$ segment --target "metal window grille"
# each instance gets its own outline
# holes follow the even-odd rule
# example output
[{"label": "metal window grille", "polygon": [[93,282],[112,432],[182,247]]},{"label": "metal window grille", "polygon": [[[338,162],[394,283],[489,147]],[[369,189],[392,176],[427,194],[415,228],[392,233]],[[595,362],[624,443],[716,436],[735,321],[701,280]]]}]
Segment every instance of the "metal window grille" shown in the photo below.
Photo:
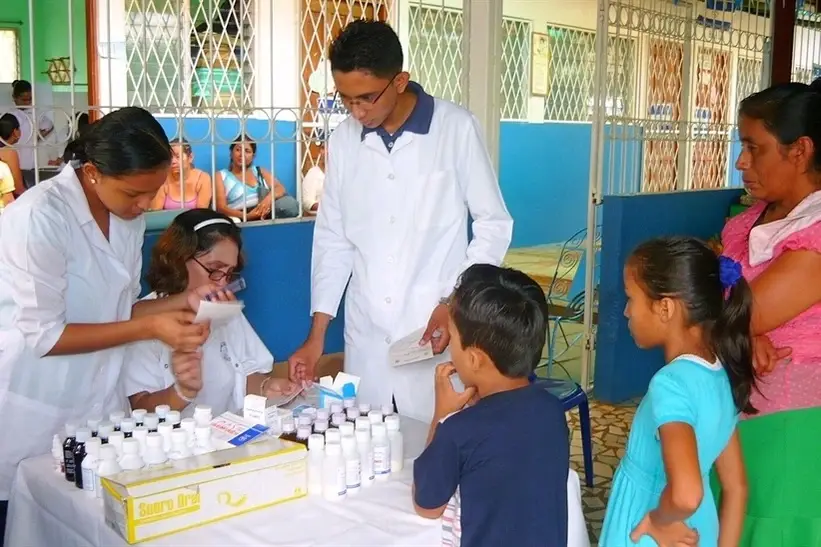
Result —
[{"label": "metal window grille", "polygon": [[501,114],[502,119],[526,119],[528,114],[528,103],[530,79],[530,57],[532,26],[530,21],[506,18],[502,21],[502,30],[503,36],[502,51]]},{"label": "metal window grille", "polygon": [[433,6],[410,5],[409,10],[409,42],[408,47],[410,62],[409,68],[412,75],[430,94],[458,103],[462,101],[461,77],[462,71],[462,56],[463,18],[462,11]]},{"label": "metal window grille", "polygon": [[763,67],[763,62],[759,59],[739,57],[736,75],[736,112],[742,100],[760,90],[761,74]]},{"label": "metal window grille", "polygon": [[0,28],[0,57],[3,61],[0,65],[0,82],[11,82],[20,78],[20,52],[19,35],[16,29],[12,29]]}]

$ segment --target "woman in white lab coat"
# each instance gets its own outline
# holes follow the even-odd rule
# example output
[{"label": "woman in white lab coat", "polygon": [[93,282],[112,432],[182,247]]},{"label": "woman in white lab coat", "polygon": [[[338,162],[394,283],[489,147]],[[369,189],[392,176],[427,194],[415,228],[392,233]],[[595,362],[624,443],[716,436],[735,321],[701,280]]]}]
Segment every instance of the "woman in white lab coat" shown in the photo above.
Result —
[{"label": "woman in white lab coat", "polygon": [[[152,409],[161,403],[187,414],[192,413],[195,404],[210,405],[215,416],[226,411],[236,412],[242,408],[245,395],[252,393],[269,397],[292,392],[296,387],[287,380],[271,377],[273,357],[242,313],[222,324],[213,324],[209,338],[198,352],[175,351],[162,341],[148,341],[133,345],[130,350],[122,381],[133,408]],[[239,277],[244,265],[240,228],[229,216],[207,209],[192,209],[177,216],[155,245],[147,277],[152,293],[148,298],[179,294],[210,282],[222,288]]]},{"label": "woman in white lab coat", "polygon": [[[32,84],[25,80],[15,80],[12,84],[12,98],[16,107],[9,111],[18,121],[20,129],[20,139],[17,144],[23,179],[27,189],[35,184],[35,172],[38,168],[35,161],[34,147],[38,142],[42,150],[38,158],[40,165],[44,165],[47,160],[48,165],[60,165],[60,161],[56,159],[52,160],[46,157],[52,147],[52,138],[54,130],[54,124],[50,114],[41,107],[37,110],[32,111],[33,99],[33,91]],[[37,112],[37,124],[33,121],[33,112]]]},{"label": "woman in white lab coat", "polygon": [[[149,112],[138,108],[125,108],[106,115],[66,148],[67,165],[57,176],[29,190],[5,209],[0,219],[0,432],[0,500],[8,500],[17,465],[24,458],[49,453],[54,433],[62,432],[65,422],[77,423],[126,408],[127,401],[117,385],[127,344],[156,337],[177,348],[194,351],[207,339],[208,326],[191,324],[201,296],[195,291],[151,302],[137,302],[145,222],[142,214],[167,176],[171,158],[170,144],[162,128]],[[0,526],[4,523],[7,501],[0,501]]]}]

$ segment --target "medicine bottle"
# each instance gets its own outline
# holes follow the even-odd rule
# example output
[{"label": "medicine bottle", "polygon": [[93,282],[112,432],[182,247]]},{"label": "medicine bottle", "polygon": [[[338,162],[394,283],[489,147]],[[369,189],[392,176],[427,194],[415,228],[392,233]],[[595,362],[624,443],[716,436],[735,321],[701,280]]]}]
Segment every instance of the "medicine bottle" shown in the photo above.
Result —
[{"label": "medicine bottle", "polygon": [[113,431],[109,436],[108,440],[108,444],[114,446],[117,454],[118,458],[122,455],[122,443],[124,439],[124,434],[120,431]]},{"label": "medicine bottle", "polygon": [[334,402],[330,404],[330,413],[333,414],[337,414],[342,413],[344,412],[344,408],[342,402]]},{"label": "medicine bottle", "polygon": [[307,446],[308,440],[312,430],[311,426],[302,425],[297,428],[296,438],[296,442]]},{"label": "medicine bottle", "polygon": [[363,486],[367,487],[372,485],[375,479],[373,464],[373,452],[371,444],[370,434],[369,430],[360,429],[355,431],[355,437],[360,458],[361,468],[361,482]]},{"label": "medicine bottle", "polygon": [[384,416],[388,416],[394,414],[393,405],[391,404],[383,404],[381,407],[381,411],[383,415]]},{"label": "medicine bottle", "polygon": [[347,409],[346,410],[346,417],[347,421],[353,423],[360,415],[360,413],[357,407],[351,407]]},{"label": "medicine bottle", "polygon": [[371,424],[369,419],[366,415],[358,417],[355,423],[355,429],[362,429],[366,430],[370,433]]},{"label": "medicine bottle", "polygon": [[131,418],[134,419],[136,426],[144,425],[144,419],[148,412],[146,409],[134,409],[131,413]]},{"label": "medicine bottle", "polygon": [[390,440],[387,437],[387,431],[384,423],[372,424],[372,448],[374,456],[374,474],[377,480],[382,481],[386,480],[390,477],[391,467]]},{"label": "medicine bottle", "polygon": [[121,422],[120,429],[124,434],[125,438],[131,438],[133,432],[136,427],[136,421],[132,418],[124,418]]},{"label": "medicine bottle", "polygon": [[326,500],[333,501],[344,499],[347,493],[346,480],[346,473],[345,462],[342,456],[342,451],[341,444],[337,443],[326,443],[325,448],[325,457],[323,467],[323,495]]},{"label": "medicine bottle", "polygon": [[154,413],[147,413],[143,418],[143,426],[147,428],[149,432],[156,432],[159,424],[159,417]]},{"label": "medicine bottle", "polygon": [[86,442],[86,455],[81,465],[82,475],[82,489],[93,494],[97,483],[96,471],[99,464],[99,455],[102,444],[101,440],[92,438]]},{"label": "medicine bottle", "polygon": [[329,426],[329,425],[328,421],[317,420],[314,424],[314,432],[318,434],[323,434],[328,430]]},{"label": "medicine bottle", "polygon": [[179,429],[181,422],[181,413],[175,410],[171,410],[166,414],[165,421],[171,423],[174,429]]},{"label": "medicine bottle", "polygon": [[98,433],[98,429],[99,425],[102,421],[103,418],[96,417],[87,419],[87,427],[90,429],[92,437],[96,437]]},{"label": "medicine bottle", "polygon": [[168,459],[163,448],[163,439],[158,433],[154,432],[155,433],[148,433],[145,441],[146,445],[143,460],[147,468],[155,468],[164,465]]},{"label": "medicine bottle", "polygon": [[358,405],[359,413],[360,415],[365,416],[372,410],[371,405],[368,403],[361,403]]},{"label": "medicine bottle", "polygon": [[121,411],[114,411],[109,414],[109,421],[114,425],[114,431],[120,431],[120,426],[121,420],[125,418],[125,412]]},{"label": "medicine bottle", "polygon": [[194,409],[193,418],[198,426],[209,426],[213,418],[211,406],[198,404]]},{"label": "medicine bottle", "polygon": [[325,439],[321,434],[313,434],[309,437],[308,444],[308,493],[311,495],[322,495],[323,475]]},{"label": "medicine bottle", "polygon": [[96,472],[96,478],[95,493],[98,498],[102,497],[102,492],[101,479],[115,475],[121,472],[121,468],[118,463],[118,460],[115,448],[111,444],[100,447],[100,460]]},{"label": "medicine bottle", "polygon": [[368,413],[368,418],[371,424],[372,425],[384,422],[383,421],[383,416],[380,410],[373,410]]},{"label": "medicine bottle", "polygon": [[55,434],[53,437],[52,448],[52,454],[55,472],[65,475],[65,464],[63,450],[59,435]]},{"label": "medicine bottle", "polygon": [[353,436],[355,429],[354,424],[350,422],[345,422],[347,423],[340,424],[339,428],[338,428],[342,437],[349,436]]},{"label": "medicine bottle", "polygon": [[160,424],[161,423],[165,422],[167,415],[171,410],[169,405],[157,405],[154,410],[154,413],[158,416]]},{"label": "medicine bottle", "polygon": [[109,421],[104,421],[99,424],[98,429],[98,436],[103,444],[107,444],[110,434],[114,432],[114,423]]},{"label": "medicine bottle", "polygon": [[326,444],[331,443],[341,443],[341,432],[337,429],[330,429],[325,432],[325,438]]},{"label": "medicine bottle", "polygon": [[317,414],[317,409],[314,407],[307,407],[301,411],[301,415],[306,415],[311,417],[312,421],[312,422],[316,420]]},{"label": "medicine bottle", "polygon": [[285,420],[282,424],[282,432],[280,436],[281,439],[296,442],[296,428],[295,424],[293,420]]},{"label": "medicine bottle", "polygon": [[188,434],[181,429],[176,429],[171,432],[171,450],[168,454],[168,458],[171,460],[180,460],[192,456],[191,450],[188,444]]},{"label": "medicine bottle", "polygon": [[143,426],[140,426],[135,428],[131,437],[138,442],[140,450],[140,456],[142,457],[145,452],[146,448],[146,439],[149,432],[147,428]]},{"label": "medicine bottle", "polygon": [[334,413],[331,417],[331,425],[334,427],[339,427],[341,424],[346,422],[346,415],[342,413]]},{"label": "medicine bottle", "polygon": [[345,461],[346,483],[347,495],[357,495],[361,486],[361,462],[355,437],[353,435],[347,436],[343,434],[341,441],[343,456]]},{"label": "medicine bottle", "polygon": [[329,409],[325,408],[320,408],[316,410],[315,421],[323,421],[330,422],[330,413]]},{"label": "medicine bottle", "polygon": [[195,439],[195,446],[193,450],[193,455],[201,455],[213,452],[215,451],[211,441],[211,425],[197,425],[194,431]]},{"label": "medicine bottle", "polygon": [[180,429],[186,432],[187,438],[187,443],[189,448],[193,448],[195,444],[195,440],[194,431],[196,427],[196,421],[192,418],[185,418],[180,421]]},{"label": "medicine bottle", "polygon": [[144,463],[139,453],[140,448],[137,440],[130,438],[125,438],[123,444],[123,455],[118,462],[123,471],[141,470],[144,466]]},{"label": "medicine bottle", "polygon": [[173,426],[168,422],[161,422],[158,426],[158,433],[162,436],[163,440],[163,447],[166,452],[171,451],[172,439],[171,435],[173,431]]},{"label": "medicine bottle", "polygon": [[404,444],[403,435],[400,429],[400,421],[398,416],[390,415],[385,418],[385,424],[387,431],[387,435],[390,442],[391,462],[391,472],[396,473],[402,471],[404,466]]},{"label": "medicine bottle", "polygon": [[346,410],[350,408],[355,408],[356,406],[356,399],[352,397],[348,397],[348,398],[343,399],[343,408]]},{"label": "medicine bottle", "polygon": [[297,419],[297,427],[308,426],[306,427],[311,427],[313,423],[313,418],[311,415],[301,414]]},{"label": "medicine bottle", "polygon": [[75,469],[73,453],[76,443],[76,425],[70,423],[65,425],[65,430],[66,438],[63,444],[63,454],[65,475],[65,479],[70,482],[74,482],[74,477]]},{"label": "medicine bottle", "polygon": [[82,489],[82,461],[86,455],[85,448],[85,443],[92,438],[90,429],[86,427],[82,427],[77,429],[75,434],[76,440],[75,446],[73,450],[74,482],[77,487],[78,488]]}]

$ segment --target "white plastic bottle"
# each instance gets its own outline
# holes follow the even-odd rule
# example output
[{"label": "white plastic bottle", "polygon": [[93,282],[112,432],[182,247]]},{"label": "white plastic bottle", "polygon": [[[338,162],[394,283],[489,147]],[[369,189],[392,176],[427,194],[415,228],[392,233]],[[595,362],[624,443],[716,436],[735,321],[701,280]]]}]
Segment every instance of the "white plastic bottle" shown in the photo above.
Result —
[{"label": "white plastic bottle", "polygon": [[98,433],[98,429],[99,425],[103,420],[99,417],[95,417],[87,419],[87,426],[91,431],[92,437],[96,437]]},{"label": "white plastic bottle", "polygon": [[356,419],[355,424],[355,429],[358,430],[362,429],[366,430],[370,432],[371,423],[367,415],[362,415]]},{"label": "white plastic bottle", "polygon": [[193,450],[193,455],[201,455],[213,452],[215,451],[211,441],[211,429],[210,425],[206,424],[204,425],[199,425],[194,429],[195,442],[195,446]]},{"label": "white plastic bottle", "polygon": [[361,482],[364,487],[371,486],[375,479],[373,465],[373,453],[370,436],[370,430],[358,429],[355,433],[358,451],[360,456],[361,468]]},{"label": "white plastic bottle", "polygon": [[134,409],[131,413],[132,418],[135,422],[135,426],[144,425],[144,418],[148,413],[146,409]]},{"label": "white plastic bottle", "polygon": [[359,412],[361,416],[366,416],[370,412],[372,408],[370,404],[368,403],[360,403],[358,406]]},{"label": "white plastic bottle", "polygon": [[132,438],[126,438],[123,442],[123,455],[118,462],[123,471],[128,471],[139,470],[144,467],[144,463],[139,453],[140,447],[138,441]]},{"label": "white plastic bottle", "polygon": [[347,423],[340,424],[338,428],[342,437],[349,436],[353,436],[355,429],[354,423],[350,422],[345,422]]},{"label": "white plastic bottle", "polygon": [[161,423],[165,422],[167,414],[171,411],[170,405],[157,405],[154,410],[154,413],[157,415],[160,422]]},{"label": "white plastic bottle", "polygon": [[145,464],[147,468],[155,468],[164,465],[167,461],[167,456],[163,448],[163,438],[156,432],[154,433],[149,433],[146,438],[146,446],[143,458]]},{"label": "white plastic bottle", "polygon": [[213,418],[212,413],[212,407],[207,405],[203,405],[197,404],[194,410],[193,418],[198,426],[209,426]]},{"label": "white plastic bottle", "polygon": [[330,422],[330,413],[329,409],[325,408],[318,408],[316,414],[315,421],[323,421]]},{"label": "white plastic bottle", "polygon": [[319,434],[312,434],[308,440],[308,493],[311,495],[322,495],[323,489],[323,472],[325,453],[325,439],[323,435]]},{"label": "white plastic bottle", "polygon": [[387,431],[384,423],[377,423],[372,425],[372,448],[374,456],[374,474],[377,480],[384,481],[389,479],[391,470],[391,459],[390,442],[387,436]]},{"label": "white plastic bottle", "polygon": [[171,460],[181,460],[190,457],[192,454],[188,444],[188,434],[184,431],[180,429],[174,429],[171,434],[171,441],[172,445],[171,450],[168,454],[168,458]]},{"label": "white plastic bottle", "polygon": [[333,501],[343,500],[347,496],[345,462],[342,455],[342,449],[341,444],[337,443],[326,444],[325,449],[325,456],[323,466],[323,495],[326,500]]},{"label": "white plastic bottle", "polygon": [[124,434],[120,431],[114,431],[109,437],[108,444],[114,447],[116,451],[118,458],[122,456],[122,445],[124,438]]},{"label": "white plastic bottle", "polygon": [[54,460],[54,468],[56,472],[64,474],[65,472],[64,452],[63,451],[62,443],[58,434],[53,435],[52,451],[52,455]]},{"label": "white plastic bottle", "polygon": [[385,417],[385,424],[387,431],[387,435],[390,442],[391,464],[391,473],[396,473],[402,471],[404,467],[404,441],[402,432],[400,430],[400,421],[399,416],[391,415]]},{"label": "white plastic bottle", "polygon": [[336,414],[342,413],[345,411],[344,410],[342,402],[332,402],[329,408],[331,415]]},{"label": "white plastic bottle", "polygon": [[356,438],[352,435],[343,435],[341,441],[346,474],[346,489],[348,495],[355,495],[359,493],[361,485],[361,462],[357,446]]},{"label": "white plastic bottle", "polygon": [[169,452],[171,449],[172,441],[171,434],[173,430],[173,426],[168,422],[161,422],[158,426],[157,432],[162,436],[164,443],[163,447],[166,452]]},{"label": "white plastic bottle", "polygon": [[112,476],[118,473],[122,470],[118,463],[116,449],[110,444],[101,446],[100,451],[100,460],[96,472],[96,476],[95,493],[98,498],[102,497],[101,479]]},{"label": "white plastic bottle", "polygon": [[114,411],[109,414],[109,420],[113,423],[114,427],[114,431],[119,431],[121,422],[125,417],[125,412],[121,411]]},{"label": "white plastic bottle", "polygon": [[180,429],[186,432],[187,438],[187,442],[188,445],[192,450],[195,445],[195,437],[194,432],[196,425],[196,421],[192,418],[183,418],[180,423]]},{"label": "white plastic bottle", "polygon": [[382,414],[385,416],[393,415],[393,405],[391,404],[383,404],[381,407]]},{"label": "white plastic bottle", "polygon": [[174,410],[170,410],[166,415],[165,421],[171,423],[174,429],[179,429],[181,421],[181,412]]},{"label": "white plastic bottle", "polygon": [[143,416],[143,425],[147,428],[149,432],[157,432],[157,429],[160,422],[158,416],[154,413],[148,413]]},{"label": "white plastic bottle", "polygon": [[369,422],[370,420],[371,425],[378,424],[383,422],[383,416],[381,410],[371,410],[368,414]]},{"label": "white plastic bottle", "polygon": [[355,398],[351,397],[343,399],[343,408],[346,410],[350,408],[356,408],[357,404]]},{"label": "white plastic bottle", "polygon": [[337,429],[330,429],[325,432],[325,437],[326,445],[330,443],[341,443],[341,432]]},{"label": "white plastic bottle", "polygon": [[140,454],[141,458],[144,454],[146,449],[146,439],[149,432],[148,428],[144,426],[139,426],[133,429],[132,435],[132,439],[136,439],[140,447]]},{"label": "white plastic bottle", "polygon": [[124,418],[121,422],[120,426],[120,430],[124,433],[125,438],[131,438],[134,430],[137,427],[136,422],[133,418]]},{"label": "white plastic bottle", "polygon": [[98,426],[98,436],[101,440],[103,444],[108,444],[110,435],[114,432],[115,426],[113,422],[109,421],[102,421]]},{"label": "white plastic bottle", "polygon": [[97,474],[97,468],[100,462],[100,451],[103,444],[99,438],[91,438],[86,443],[86,456],[83,460],[81,467],[81,471],[83,476],[82,482],[83,490],[94,494],[98,483]]}]

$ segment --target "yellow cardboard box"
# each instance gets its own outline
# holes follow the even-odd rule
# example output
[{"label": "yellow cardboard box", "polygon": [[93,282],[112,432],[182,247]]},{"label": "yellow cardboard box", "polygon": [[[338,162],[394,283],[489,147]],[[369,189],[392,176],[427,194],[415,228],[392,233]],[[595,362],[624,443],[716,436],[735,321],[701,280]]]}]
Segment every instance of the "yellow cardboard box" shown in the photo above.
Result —
[{"label": "yellow cardboard box", "polygon": [[305,496],[307,492],[306,450],[303,445],[274,438],[267,440],[173,462],[154,469],[124,472],[102,480],[106,522],[130,544],[141,542]]}]

